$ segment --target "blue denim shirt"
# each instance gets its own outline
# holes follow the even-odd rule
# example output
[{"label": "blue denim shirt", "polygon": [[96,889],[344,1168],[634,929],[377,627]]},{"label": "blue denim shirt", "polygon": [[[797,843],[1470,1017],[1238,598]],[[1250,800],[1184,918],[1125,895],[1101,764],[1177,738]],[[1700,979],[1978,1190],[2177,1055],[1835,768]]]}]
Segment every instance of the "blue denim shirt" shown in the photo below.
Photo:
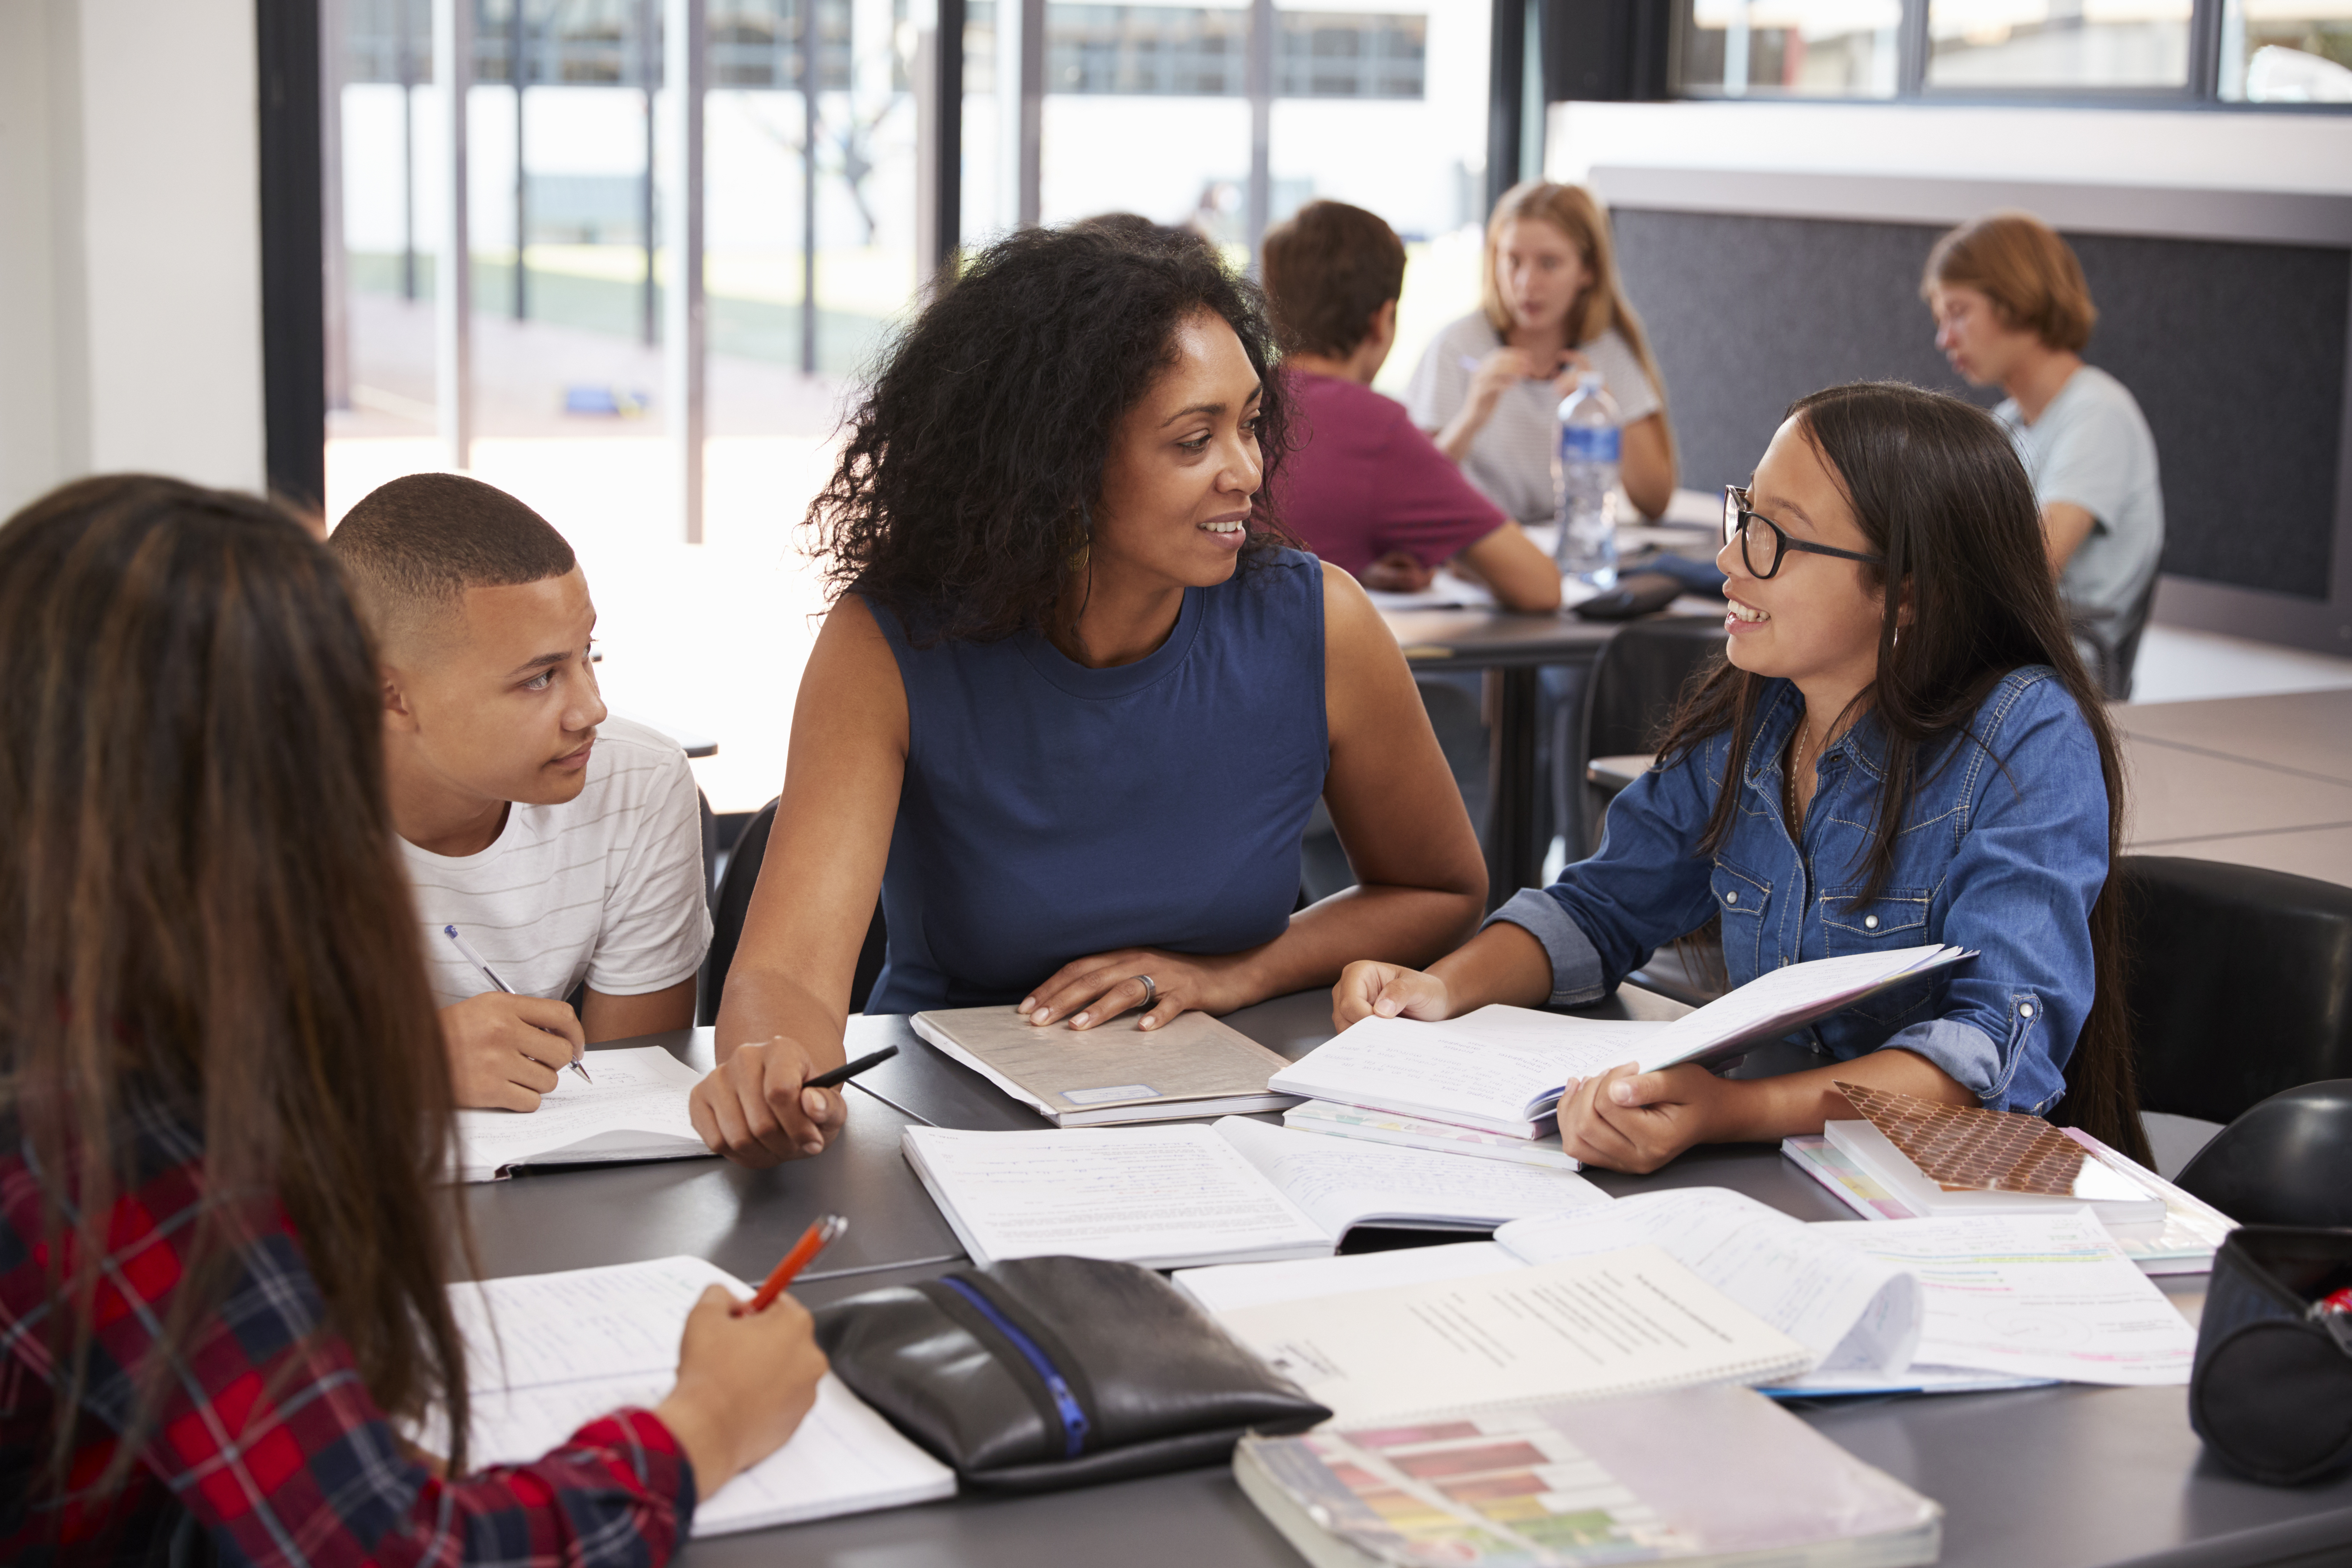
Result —
[{"label": "blue denim shirt", "polygon": [[1546,947],[1553,968],[1553,1005],[1580,1005],[1609,992],[1656,948],[1719,915],[1727,974],[1735,985],[1793,961],[1940,942],[1979,950],[1981,956],[1832,1016],[1793,1037],[1837,1061],[1895,1045],[1930,1060],[1990,1108],[2042,1114],[2053,1105],[2095,989],[2088,917],[2108,874],[2107,799],[2095,738],[2074,700],[2046,667],[2016,669],[1988,696],[1969,729],[1921,759],[1921,784],[1900,831],[1892,874],[1873,901],[1860,903],[1884,756],[1884,729],[1867,714],[1825,752],[1801,834],[1792,836],[1783,812],[1783,758],[1803,700],[1788,681],[1768,682],[1732,826],[1721,851],[1710,858],[1697,848],[1723,778],[1730,737],[1719,734],[1639,779],[1610,805],[1601,847],[1544,890],[1524,889],[1489,918],[1522,925]]}]

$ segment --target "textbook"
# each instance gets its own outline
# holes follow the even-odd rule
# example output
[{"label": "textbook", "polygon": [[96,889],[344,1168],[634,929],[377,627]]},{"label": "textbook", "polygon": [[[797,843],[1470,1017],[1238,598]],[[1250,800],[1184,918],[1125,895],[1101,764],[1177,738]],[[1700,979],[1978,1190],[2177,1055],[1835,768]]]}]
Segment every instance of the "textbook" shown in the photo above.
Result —
[{"label": "textbook", "polygon": [[1516,1218],[1608,1203],[1607,1195],[1577,1173],[1310,1135],[1234,1116],[1207,1125],[990,1132],[910,1126],[901,1135],[905,1156],[975,1263],[1057,1254],[1124,1261],[1157,1268],[1330,1256],[1349,1229],[1360,1226],[1486,1231]]},{"label": "textbook", "polygon": [[[682,1328],[691,1306],[711,1283],[749,1298],[750,1287],[701,1258],[675,1257],[645,1262],[449,1286],[451,1304],[467,1347],[473,1405],[470,1458],[477,1465],[526,1463],[562,1445],[581,1425],[620,1406],[656,1406],[674,1384]],[[902,1436],[828,1372],[819,1384],[815,1404],[786,1445],[698,1502],[693,1534],[717,1535],[946,1498],[955,1493],[955,1474]]]},{"label": "textbook", "polygon": [[539,1110],[527,1113],[491,1110],[460,1110],[456,1113],[457,1180],[466,1183],[491,1182],[520,1167],[714,1157],[691,1123],[688,1099],[702,1076],[657,1046],[593,1051],[585,1058],[593,1083],[569,1073],[559,1074],[558,1088],[542,1096]]},{"label": "textbook", "polygon": [[1453,1420],[1366,1429],[1323,1428],[1300,1437],[1244,1437],[1232,1462],[1241,1490],[1314,1568],[1586,1568],[1654,1561],[1702,1568],[1900,1568],[1937,1560],[1942,1510],[1748,1389],[1712,1385],[1643,1396],[1473,1412]]},{"label": "textbook", "polygon": [[1309,1100],[1297,1104],[1284,1113],[1284,1126],[1299,1131],[1570,1171],[1580,1169],[1580,1162],[1567,1154],[1557,1133],[1532,1141],[1433,1121],[1370,1110],[1324,1100]]},{"label": "textbook", "polygon": [[1438,1024],[1398,1018],[1365,1018],[1274,1076],[1269,1087],[1283,1092],[1530,1140],[1547,1133],[1567,1086],[1630,1062],[1644,1072],[1686,1063],[1715,1065],[1871,996],[1913,982],[1975,954],[1958,947],[1932,945],[1825,958],[1777,969],[1669,1024],[1588,1019],[1496,1005]]},{"label": "textbook", "polygon": [[[2085,1147],[2094,1158],[2161,1199],[2166,1210],[2162,1223],[2105,1223],[2106,1228],[2123,1252],[2147,1275],[2210,1273],[2219,1244],[2237,1224],[2227,1215],[2077,1129],[2059,1130]],[[1787,1137],[1781,1145],[1784,1154],[1864,1220],[1916,1218],[1895,1195],[1821,1135]]]},{"label": "textbook", "polygon": [[1911,1097],[1841,1082],[1834,1085],[1868,1119],[1824,1122],[1824,1140],[1914,1216],[2064,1212],[2085,1206],[2107,1224],[2161,1226],[2167,1218],[2166,1200],[2146,1185],[2091,1154],[2088,1149],[2041,1119],[2020,1114],[1942,1105]]},{"label": "textbook", "polygon": [[1010,1007],[986,1006],[917,1013],[910,1022],[919,1037],[1062,1127],[1085,1127],[1279,1110],[1293,1103],[1293,1096],[1268,1091],[1268,1078],[1287,1065],[1286,1059],[1205,1013],[1189,1012],[1147,1033],[1128,1015],[1085,1031],[1071,1030],[1066,1020],[1039,1027]]}]

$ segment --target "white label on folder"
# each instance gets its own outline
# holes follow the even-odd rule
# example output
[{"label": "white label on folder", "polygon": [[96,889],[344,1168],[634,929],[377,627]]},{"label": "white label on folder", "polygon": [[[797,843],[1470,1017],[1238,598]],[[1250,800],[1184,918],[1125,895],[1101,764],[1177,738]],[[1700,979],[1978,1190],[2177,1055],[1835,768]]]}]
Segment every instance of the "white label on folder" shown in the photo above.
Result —
[{"label": "white label on folder", "polygon": [[1075,1105],[1093,1105],[1127,1100],[1160,1098],[1160,1091],[1148,1085],[1130,1084],[1083,1089],[1059,1091],[1058,1097]]}]

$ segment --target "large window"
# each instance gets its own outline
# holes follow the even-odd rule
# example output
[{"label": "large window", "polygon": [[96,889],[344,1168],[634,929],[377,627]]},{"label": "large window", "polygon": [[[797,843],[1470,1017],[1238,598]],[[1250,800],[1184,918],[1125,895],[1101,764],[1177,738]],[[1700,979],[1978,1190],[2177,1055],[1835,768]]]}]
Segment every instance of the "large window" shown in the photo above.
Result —
[{"label": "large window", "polygon": [[1677,0],[1672,89],[1684,96],[1768,96],[1853,99],[2071,99],[2097,101],[2223,101],[2285,104],[2352,103],[2352,0]]},{"label": "large window", "polygon": [[[673,154],[663,0],[465,0],[473,38],[465,167],[472,309],[465,355],[444,354],[436,307],[455,174],[448,110],[435,80],[432,0],[323,0],[322,22],[341,43],[330,77],[331,104],[330,363],[326,511],[331,522],[374,485],[405,473],[459,466],[533,504],[567,535],[584,565],[600,613],[601,682],[615,712],[722,744],[695,769],[716,810],[750,811],[773,794],[783,772],[791,684],[824,602],[793,529],[831,465],[831,438],[856,373],[916,296],[916,119],[909,0],[707,0],[702,204],[704,371],[699,395],[674,399],[668,300],[675,279],[667,166]],[[673,446],[690,423],[700,427],[700,544],[684,543],[683,469]],[[444,436],[444,363],[469,362],[467,440]],[[803,101],[804,5],[814,5],[815,102]]]}]

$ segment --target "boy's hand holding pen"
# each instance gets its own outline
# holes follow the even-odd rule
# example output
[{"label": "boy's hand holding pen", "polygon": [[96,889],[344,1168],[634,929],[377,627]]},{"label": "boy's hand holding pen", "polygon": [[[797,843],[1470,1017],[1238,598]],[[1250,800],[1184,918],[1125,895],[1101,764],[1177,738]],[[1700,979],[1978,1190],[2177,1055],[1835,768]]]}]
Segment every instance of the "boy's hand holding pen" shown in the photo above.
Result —
[{"label": "boy's hand holding pen", "polygon": [[[487,962],[453,925],[444,925],[443,932],[466,960],[475,967],[498,993],[511,995],[515,994],[491,969]],[[550,1030],[563,1035],[573,1045],[569,1065],[584,1081],[593,1082],[583,1067],[584,1039],[577,1035],[576,1031]]]},{"label": "boy's hand holding pen", "polygon": [[585,1037],[573,1009],[562,1001],[513,994],[454,927],[444,927],[444,933],[467,963],[493,989],[440,1009],[439,1021],[448,1053],[455,1097],[460,1108],[536,1110],[541,1096],[555,1089],[559,1070],[569,1066],[585,1081],[593,1081],[581,1061]]}]

